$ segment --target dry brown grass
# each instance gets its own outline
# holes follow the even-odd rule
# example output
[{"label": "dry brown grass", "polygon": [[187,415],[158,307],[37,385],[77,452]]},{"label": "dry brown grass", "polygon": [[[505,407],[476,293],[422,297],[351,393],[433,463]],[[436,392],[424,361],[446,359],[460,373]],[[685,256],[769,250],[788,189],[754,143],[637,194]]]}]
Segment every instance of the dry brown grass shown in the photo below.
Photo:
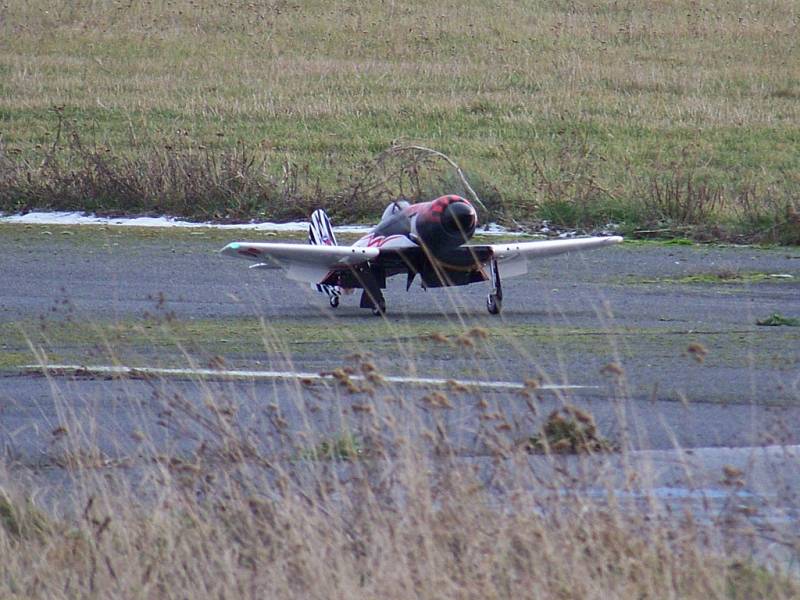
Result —
[{"label": "dry brown grass", "polygon": [[[34,465],[7,455],[1,464],[8,487],[0,497],[0,597],[193,598],[443,598],[795,598],[800,592],[797,580],[782,573],[783,560],[770,561],[753,549],[756,538],[782,544],[789,556],[795,553],[793,529],[770,529],[737,494],[748,474],[728,466],[720,474],[721,486],[731,492],[728,501],[698,519],[692,511],[675,512],[652,485],[655,466],[637,461],[624,445],[609,444],[591,414],[567,405],[544,422],[541,455],[532,455],[518,423],[511,424],[498,398],[479,399],[479,435],[466,450],[461,419],[446,419],[465,400],[458,385],[428,392],[387,384],[369,353],[359,351],[334,374],[337,383],[321,388],[302,381],[265,396],[227,393],[197,378],[195,397],[171,392],[167,381],[151,380],[147,388],[156,407],[150,418],[117,431],[120,458],[98,446],[98,426],[88,409],[54,378],[51,382],[60,424],[51,431],[50,460]],[[476,372],[492,353],[485,329],[465,327],[463,335],[475,340]],[[523,401],[535,422],[544,375],[527,381]],[[624,371],[615,367],[610,402],[624,402]],[[286,348],[279,333],[262,324],[265,348]],[[347,429],[331,436],[324,414],[337,414]],[[398,340],[393,364],[414,360]],[[351,374],[372,375],[369,384],[355,386]],[[133,386],[126,393],[126,402],[141,402]],[[166,445],[154,437],[155,427],[168,433]],[[46,353],[32,341],[42,362]],[[111,356],[122,359],[107,340]]]},{"label": "dry brown grass", "polygon": [[[280,463],[246,449],[247,443],[231,433],[223,418],[207,428],[206,450],[191,458],[159,459],[154,466],[126,472],[99,469],[91,464],[72,465],[73,492],[56,502],[67,516],[49,519],[20,497],[4,498],[0,506],[0,546],[4,559],[0,565],[0,592],[4,597],[193,598],[246,597],[300,598],[515,597],[560,598],[793,598],[800,592],[796,582],[721,553],[708,538],[717,534],[690,519],[655,512],[658,500],[644,496],[646,508],[630,510],[617,505],[612,496],[602,502],[562,491],[576,483],[563,469],[550,470],[543,479],[519,456],[489,458],[496,466],[479,476],[484,467],[458,460],[441,450],[436,459],[402,438],[373,440],[369,457],[342,462],[325,459]],[[721,520],[716,526],[735,532],[735,524]]]}]

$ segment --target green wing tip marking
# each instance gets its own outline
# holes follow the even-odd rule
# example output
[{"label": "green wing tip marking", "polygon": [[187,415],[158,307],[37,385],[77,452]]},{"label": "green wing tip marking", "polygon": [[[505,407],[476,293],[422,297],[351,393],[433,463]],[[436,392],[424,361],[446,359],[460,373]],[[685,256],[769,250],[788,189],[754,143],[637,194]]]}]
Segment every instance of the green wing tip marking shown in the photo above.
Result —
[{"label": "green wing tip marking", "polygon": [[229,244],[229,247],[234,250],[238,250],[240,248],[240,244],[238,242],[234,242],[234,243]]}]

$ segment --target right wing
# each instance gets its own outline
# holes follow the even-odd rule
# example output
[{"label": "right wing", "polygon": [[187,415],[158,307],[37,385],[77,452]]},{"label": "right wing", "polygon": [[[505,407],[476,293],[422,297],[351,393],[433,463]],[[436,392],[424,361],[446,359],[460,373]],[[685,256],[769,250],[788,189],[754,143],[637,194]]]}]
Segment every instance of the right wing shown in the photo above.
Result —
[{"label": "right wing", "polygon": [[381,250],[377,248],[350,246],[334,246],[281,243],[233,242],[222,248],[221,253],[227,256],[242,258],[256,262],[255,268],[265,268],[275,264],[282,268],[289,279],[316,284],[321,282],[333,271],[345,269],[377,258]]},{"label": "right wing", "polygon": [[599,237],[595,237],[549,240],[540,241],[486,245],[464,246],[476,252],[485,252],[488,248],[491,254],[497,262],[503,277],[513,277],[526,274],[528,270],[528,261],[532,259],[556,255],[564,253],[594,249],[619,243],[624,239],[619,236],[611,236]]}]

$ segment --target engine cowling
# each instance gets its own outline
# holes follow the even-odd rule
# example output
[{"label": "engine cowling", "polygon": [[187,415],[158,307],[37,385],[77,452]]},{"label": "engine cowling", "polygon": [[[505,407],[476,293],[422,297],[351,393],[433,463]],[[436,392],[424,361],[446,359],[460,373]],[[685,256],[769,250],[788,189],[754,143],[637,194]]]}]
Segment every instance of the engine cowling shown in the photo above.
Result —
[{"label": "engine cowling", "polygon": [[471,239],[477,225],[477,215],[473,206],[465,199],[456,195],[446,195],[429,202],[412,205],[405,210],[413,210],[416,217],[414,221],[414,233],[421,244],[434,252],[449,248],[458,247]]}]

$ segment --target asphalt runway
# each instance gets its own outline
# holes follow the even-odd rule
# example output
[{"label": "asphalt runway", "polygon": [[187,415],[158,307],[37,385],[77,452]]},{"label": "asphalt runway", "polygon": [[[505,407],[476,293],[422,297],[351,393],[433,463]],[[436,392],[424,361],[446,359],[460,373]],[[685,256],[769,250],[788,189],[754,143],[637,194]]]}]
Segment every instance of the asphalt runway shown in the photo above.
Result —
[{"label": "asphalt runway", "polygon": [[[9,339],[0,339],[0,485],[25,485],[56,501],[72,488],[71,460],[80,455],[96,469],[119,472],[126,481],[146,481],[157,457],[191,455],[221,440],[204,423],[210,404],[232,410],[238,435],[298,469],[297,457],[323,440],[354,430],[368,449],[367,432],[400,425],[414,442],[431,445],[430,432],[447,437],[459,458],[477,467],[496,462],[488,445],[500,431],[507,443],[525,443],[552,410],[571,403],[592,414],[601,434],[624,448],[623,454],[595,458],[567,457],[557,461],[531,455],[523,469],[543,481],[582,482],[581,494],[603,498],[612,487],[623,501],[650,508],[650,494],[660,497],[668,515],[689,512],[712,523],[746,506],[751,524],[770,529],[758,552],[769,552],[777,533],[795,536],[800,434],[800,327],[761,327],[755,322],[774,313],[800,318],[800,249],[634,244],[540,260],[528,276],[506,280],[502,317],[489,317],[484,308],[486,286],[476,285],[454,290],[406,291],[400,277],[390,282],[386,322],[357,307],[357,296],[346,297],[334,312],[320,296],[283,278],[278,270],[255,271],[216,252],[237,235],[215,232],[122,231],[112,228],[0,226],[0,329]],[[220,343],[213,347],[231,367],[326,372],[342,366],[345,354],[365,350],[384,375],[518,382],[534,377],[545,382],[586,388],[524,395],[512,390],[446,390],[451,408],[431,408],[431,389],[393,385],[355,393],[333,382],[203,380],[195,377],[117,378],[87,374],[47,377],[22,371],[18,366],[37,360],[12,333],[34,331],[41,323],[144,323],[157,312],[177,322],[217,324],[214,335],[235,339],[244,319],[262,317],[278,338],[274,348]],[[78,365],[103,363],[83,339],[58,342]],[[477,326],[489,340],[455,337],[444,343],[430,341],[430,332],[473,331]],[[138,359],[161,360],[163,349],[138,342]],[[732,488],[720,482],[725,468],[743,472],[743,481]],[[644,496],[629,486],[632,469],[639,483],[650,482]],[[342,340],[360,339],[355,347]]]},{"label": "asphalt runway", "polygon": [[[364,343],[385,374],[518,381],[537,375],[553,383],[593,386],[544,399],[543,413],[563,401],[588,406],[611,435],[622,435],[616,420],[623,402],[637,428],[631,445],[637,448],[740,446],[768,443],[800,444],[800,327],[758,327],[756,320],[774,313],[800,317],[800,249],[633,244],[540,260],[528,276],[506,280],[504,314],[499,318],[485,314],[486,286],[475,285],[457,289],[406,292],[401,278],[392,279],[387,295],[389,325],[486,327],[502,339],[490,352],[466,355],[452,345],[425,344],[414,357],[414,365],[405,365],[393,343]],[[0,228],[0,323],[30,325],[40,319],[61,319],[67,304],[72,318],[105,322],[141,320],[164,304],[178,321],[235,319],[244,316],[262,315],[268,323],[319,324],[319,336],[375,325],[377,318],[357,307],[357,296],[346,297],[334,312],[320,295],[283,278],[278,270],[248,271],[246,262],[221,257],[217,251],[236,234],[119,231],[112,228],[5,227]],[[59,410],[83,403],[93,403],[92,415],[102,423],[107,409],[116,428],[134,428],[123,399],[147,397],[147,386],[128,382],[124,393],[97,379],[50,380],[23,374],[9,365],[0,376],[0,419],[5,443],[13,452],[19,438],[38,452],[37,436],[21,432],[53,430]],[[313,341],[289,346],[293,368],[314,372],[335,369],[354,348],[321,346]],[[273,383],[251,383],[242,398],[285,397]],[[518,395],[499,392],[492,394],[501,409],[514,416],[520,403]],[[692,283],[680,279],[697,274],[740,274],[740,280]],[[203,396],[191,383],[168,381],[189,396]],[[608,368],[616,363],[624,367],[624,378]],[[243,359],[265,364],[246,352]],[[80,364],[97,360],[87,356]]]},{"label": "asphalt runway", "polygon": [[[440,327],[487,327],[505,342],[483,357],[466,356],[451,347],[419,344],[412,364],[399,360],[396,343],[364,342],[388,374],[407,374],[520,381],[525,377],[542,376],[557,383],[608,386],[608,364],[619,363],[625,370],[625,394],[640,400],[784,405],[800,403],[800,327],[759,327],[755,322],[774,313],[800,317],[800,250],[795,248],[759,249],[744,247],[627,245],[540,260],[527,276],[505,280],[504,314],[498,319],[485,313],[486,285],[423,291],[416,286],[408,293],[400,276],[389,281],[387,326],[434,330]],[[330,309],[322,296],[283,278],[278,270],[251,272],[245,263],[220,256],[217,251],[236,234],[136,233],[112,229],[3,226],[0,230],[0,323],[30,323],[62,316],[68,304],[71,316],[81,321],[138,321],[162,308],[181,321],[206,320],[222,323],[242,317],[263,316],[266,323],[299,327],[318,326],[320,343],[336,334],[375,326],[371,312],[357,308],[358,296],[345,297],[337,311]],[[317,371],[339,367],[343,356],[360,348],[321,346],[313,341],[291,345],[292,363],[298,370]],[[245,368],[280,360],[245,353],[240,358]],[[686,282],[687,276],[743,276],[715,282]]]}]

